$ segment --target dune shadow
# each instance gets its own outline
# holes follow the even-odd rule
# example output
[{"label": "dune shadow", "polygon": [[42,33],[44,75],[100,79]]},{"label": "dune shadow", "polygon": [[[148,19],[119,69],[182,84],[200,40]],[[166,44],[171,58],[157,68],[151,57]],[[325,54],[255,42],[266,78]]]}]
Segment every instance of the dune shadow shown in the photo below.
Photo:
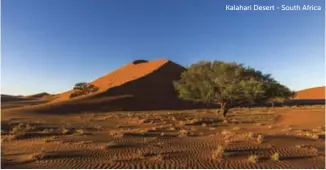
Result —
[{"label": "dune shadow", "polygon": [[169,110],[182,110],[198,108],[212,108],[216,106],[186,101],[179,99],[176,91],[173,85],[173,81],[179,80],[181,74],[185,69],[178,65],[171,62],[168,62],[160,68],[145,76],[133,81],[131,81],[119,86],[113,87],[104,92],[84,98],[76,99],[58,103],[48,104],[29,110],[38,113],[62,114],[86,112],[99,112],[122,111],[146,111]]}]

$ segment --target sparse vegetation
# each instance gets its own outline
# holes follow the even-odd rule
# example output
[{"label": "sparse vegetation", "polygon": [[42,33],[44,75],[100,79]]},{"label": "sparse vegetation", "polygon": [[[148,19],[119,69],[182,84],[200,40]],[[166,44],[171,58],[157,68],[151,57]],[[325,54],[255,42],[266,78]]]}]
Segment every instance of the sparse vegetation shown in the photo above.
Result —
[{"label": "sparse vegetation", "polygon": [[41,160],[45,158],[46,157],[45,153],[41,152],[39,152],[32,154],[31,157],[32,160],[37,160],[35,161],[40,160]]},{"label": "sparse vegetation", "polygon": [[259,159],[260,158],[256,155],[250,155],[248,158],[248,162],[253,163],[257,163]]},{"label": "sparse vegetation", "polygon": [[213,151],[212,155],[212,159],[217,160],[221,160],[219,159],[223,158],[223,155],[225,151],[225,147],[222,145],[218,145],[216,150]]},{"label": "sparse vegetation", "polygon": [[85,130],[83,129],[77,129],[76,132],[77,135],[85,135]]},{"label": "sparse vegetation", "polygon": [[232,128],[232,129],[236,131],[241,129],[239,128],[241,127],[236,126]]},{"label": "sparse vegetation", "polygon": [[119,144],[113,141],[110,141],[109,143],[103,146],[104,149],[108,149],[117,147],[118,145],[119,147]]},{"label": "sparse vegetation", "polygon": [[257,142],[259,143],[263,143],[264,137],[263,135],[258,135],[257,138]]},{"label": "sparse vegetation", "polygon": [[15,134],[24,133],[35,129],[35,127],[30,125],[31,124],[25,123],[19,123],[18,125],[13,127],[11,131],[11,134]]},{"label": "sparse vegetation", "polygon": [[111,132],[110,130],[110,135],[114,138],[122,138],[124,136],[123,132],[114,130],[112,130]]},{"label": "sparse vegetation", "polygon": [[228,130],[224,129],[225,130],[222,130],[221,134],[224,135],[230,135],[232,133]]},{"label": "sparse vegetation", "polygon": [[254,133],[252,132],[248,132],[247,135],[248,138],[251,139],[254,137]]},{"label": "sparse vegetation", "polygon": [[82,83],[76,83],[73,89],[73,91],[70,95],[70,98],[72,98],[80,96],[85,95],[98,91],[98,87],[95,86],[91,84],[84,82],[80,82]]},{"label": "sparse vegetation", "polygon": [[152,156],[149,158],[151,161],[159,162],[157,161],[163,161],[164,160],[164,156],[161,154],[156,154]]},{"label": "sparse vegetation", "polygon": [[63,128],[61,133],[64,135],[71,134],[73,132],[68,128]]},{"label": "sparse vegetation", "polygon": [[139,59],[140,60],[136,60],[132,62],[134,64],[138,64],[145,63],[149,62],[147,60]]},{"label": "sparse vegetation", "polygon": [[279,156],[280,158],[279,153],[275,152],[277,153],[274,153],[271,157],[272,160],[275,161],[279,161]]},{"label": "sparse vegetation", "polygon": [[243,65],[235,63],[229,63],[218,61],[208,62],[210,61],[203,61],[191,65],[181,76],[181,80],[174,82],[174,85],[179,94],[179,97],[186,100],[191,100],[197,102],[203,102],[209,104],[216,104],[220,106],[220,112],[225,118],[229,109],[238,105],[246,105],[264,101],[274,98],[288,98],[292,96],[292,92],[286,87],[280,84],[272,78],[270,74],[264,74],[259,71],[249,67],[244,67]]}]

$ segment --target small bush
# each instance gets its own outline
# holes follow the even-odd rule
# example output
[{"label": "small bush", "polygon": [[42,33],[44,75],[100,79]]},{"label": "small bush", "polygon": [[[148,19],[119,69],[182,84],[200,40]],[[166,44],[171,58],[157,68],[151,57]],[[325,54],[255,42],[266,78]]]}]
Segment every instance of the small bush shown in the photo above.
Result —
[{"label": "small bush", "polygon": [[275,152],[277,153],[274,153],[271,157],[272,160],[274,161],[278,161],[279,159],[279,153]]},{"label": "small bush", "polygon": [[263,143],[264,137],[263,135],[258,135],[257,140],[258,143]]},{"label": "small bush", "polygon": [[183,137],[188,135],[190,133],[186,130],[182,129],[179,131],[179,137]]},{"label": "small bush", "polygon": [[150,160],[153,161],[158,162],[159,161],[163,161],[164,160],[164,156],[161,154],[157,154],[155,155],[150,157]]},{"label": "small bush", "polygon": [[257,155],[251,155],[248,157],[248,161],[251,163],[257,163],[259,158]]},{"label": "small bush", "polygon": [[224,151],[225,153],[225,149],[223,145],[218,145],[216,150],[213,151],[212,155],[212,159],[217,160],[222,158],[223,156]]},{"label": "small bush", "polygon": [[233,130],[238,131],[236,130],[240,130],[240,127],[236,126],[237,127],[233,127]]},{"label": "small bush", "polygon": [[253,132],[248,132],[247,137],[250,139],[252,139],[254,136]]},{"label": "small bush", "polygon": [[110,142],[103,147],[105,149],[115,148],[115,147],[119,146],[119,144],[113,141]]},{"label": "small bush", "polygon": [[36,127],[29,125],[31,124],[25,123],[19,123],[18,125],[12,128],[11,133],[14,134],[22,133],[36,129],[34,128]]},{"label": "small bush", "polygon": [[122,138],[124,136],[123,132],[113,130],[113,131],[110,132],[110,135],[114,138]]},{"label": "small bush", "polygon": [[224,135],[230,135],[232,133],[230,131],[226,130],[222,130],[221,134]]},{"label": "small bush", "polygon": [[76,132],[78,135],[85,135],[85,131],[82,129],[77,129]]},{"label": "small bush", "polygon": [[94,85],[83,82],[81,83],[76,83],[73,89],[73,92],[70,94],[70,98],[78,97],[79,96],[85,95],[98,91],[98,87],[94,86]]},{"label": "small bush", "polygon": [[41,152],[37,153],[35,153],[31,156],[32,160],[41,160],[45,158],[46,157],[45,153]]},{"label": "small bush", "polygon": [[149,62],[147,60],[139,59],[140,60],[136,60],[131,63],[135,64],[146,63]]},{"label": "small bush", "polygon": [[70,129],[68,128],[63,128],[61,133],[64,135],[71,134],[72,133]]}]

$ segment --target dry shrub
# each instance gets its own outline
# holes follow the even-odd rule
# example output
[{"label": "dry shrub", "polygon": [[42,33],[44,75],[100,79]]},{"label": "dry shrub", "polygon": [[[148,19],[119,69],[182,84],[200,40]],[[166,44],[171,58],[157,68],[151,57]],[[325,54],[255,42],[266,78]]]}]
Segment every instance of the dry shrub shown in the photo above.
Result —
[{"label": "dry shrub", "polygon": [[163,161],[164,160],[164,156],[161,154],[157,154],[152,156],[149,158],[149,160],[157,162],[159,161]]},{"label": "dry shrub", "polygon": [[110,135],[114,138],[122,138],[124,134],[122,133],[124,132],[113,130],[111,132],[110,130]]},{"label": "dry shrub", "polygon": [[77,135],[85,135],[85,133],[84,129],[77,129],[76,132]]},{"label": "dry shrub", "polygon": [[49,156],[44,150],[44,148],[40,148],[42,149],[38,152],[34,153],[31,155],[31,159],[35,161],[44,159]]},{"label": "dry shrub", "polygon": [[250,155],[248,158],[248,162],[253,163],[257,163],[259,159],[260,158],[256,155]]},{"label": "dry shrub", "polygon": [[36,161],[44,159],[46,156],[46,154],[42,152],[37,152],[39,153],[35,153],[31,155],[31,159]]},{"label": "dry shrub", "polygon": [[221,134],[224,135],[230,135],[231,133],[231,132],[225,129],[223,130],[222,130]]},{"label": "dry shrub", "polygon": [[61,133],[65,135],[73,133],[72,132],[72,130],[68,128],[63,128],[61,132]]},{"label": "dry shrub", "polygon": [[44,142],[47,143],[51,142],[57,139],[56,136],[51,136],[53,137],[48,137],[44,139]]},{"label": "dry shrub", "polygon": [[298,131],[297,134],[297,135],[307,137],[311,139],[319,139],[319,135],[311,132],[305,131],[307,132],[302,131]]},{"label": "dry shrub", "polygon": [[264,137],[263,135],[258,135],[257,138],[257,142],[259,143],[263,143]]},{"label": "dry shrub", "polygon": [[154,141],[157,140],[157,137],[146,137],[144,138],[143,139],[143,143],[149,143]]},{"label": "dry shrub", "polygon": [[179,135],[177,136],[182,137],[187,136],[189,133],[187,130],[183,129],[182,128],[179,132]]},{"label": "dry shrub", "polygon": [[225,139],[224,142],[225,145],[229,145],[232,141],[229,139]]},{"label": "dry shrub", "polygon": [[294,147],[298,148],[302,148],[303,145],[298,144]]},{"label": "dry shrub", "polygon": [[24,133],[35,129],[35,127],[30,125],[31,124],[25,123],[19,123],[19,124],[13,127],[11,131],[12,132],[10,133],[15,135],[20,133]]},{"label": "dry shrub", "polygon": [[169,130],[174,131],[177,129],[174,127],[170,127]]},{"label": "dry shrub", "polygon": [[240,127],[236,126],[232,128],[234,129],[232,130],[238,131],[236,130],[240,130]]},{"label": "dry shrub", "polygon": [[212,159],[215,160],[219,160],[223,158],[223,155],[225,151],[225,149],[223,145],[218,145],[216,150],[213,151],[212,155]]},{"label": "dry shrub", "polygon": [[271,157],[272,160],[275,161],[279,161],[279,156],[280,158],[279,153],[275,152],[277,153],[274,153]]},{"label": "dry shrub", "polygon": [[103,146],[103,149],[108,150],[106,149],[114,148],[118,146],[119,146],[119,144],[113,141],[110,141],[109,143]]},{"label": "dry shrub", "polygon": [[251,139],[254,137],[254,133],[252,132],[248,132],[247,135],[248,138]]},{"label": "dry shrub", "polygon": [[324,133],[325,132],[325,128],[321,126],[318,127],[313,129],[312,128],[312,132],[319,133]]}]

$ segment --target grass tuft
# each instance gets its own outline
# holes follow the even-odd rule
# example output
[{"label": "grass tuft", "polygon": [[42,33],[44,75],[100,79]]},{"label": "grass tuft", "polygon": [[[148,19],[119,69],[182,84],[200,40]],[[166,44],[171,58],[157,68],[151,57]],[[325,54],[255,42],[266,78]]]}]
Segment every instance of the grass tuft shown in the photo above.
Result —
[{"label": "grass tuft", "polygon": [[257,163],[259,159],[260,158],[256,155],[250,155],[248,158],[248,162],[253,163]]},{"label": "grass tuft", "polygon": [[275,161],[279,161],[279,153],[275,152],[271,157],[272,160]]},{"label": "grass tuft", "polygon": [[212,153],[212,159],[215,160],[219,160],[223,158],[223,155],[225,151],[225,149],[223,145],[218,145],[216,151],[215,149]]}]

